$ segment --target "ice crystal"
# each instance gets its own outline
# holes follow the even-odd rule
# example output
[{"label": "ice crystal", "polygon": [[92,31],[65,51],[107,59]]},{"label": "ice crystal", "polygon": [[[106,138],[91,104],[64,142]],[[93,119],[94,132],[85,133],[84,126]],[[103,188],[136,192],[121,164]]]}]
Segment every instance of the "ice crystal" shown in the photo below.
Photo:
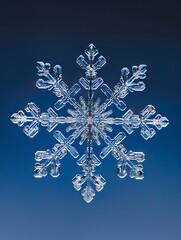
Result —
[{"label": "ice crystal", "polygon": [[[96,174],[94,169],[101,164],[100,158],[103,159],[111,154],[118,160],[117,165],[117,173],[118,177],[123,178],[128,174],[128,169],[131,178],[140,179],[144,179],[144,173],[142,163],[145,159],[144,152],[135,152],[126,149],[122,142],[126,137],[126,133],[131,134],[135,129],[140,128],[140,134],[146,140],[153,137],[156,132],[152,125],[159,130],[167,126],[169,122],[167,118],[163,117],[159,114],[153,117],[156,112],[154,107],[151,105],[146,106],[139,115],[134,114],[131,110],[127,110],[121,118],[116,118],[110,117],[113,111],[109,109],[111,105],[115,105],[120,111],[125,111],[127,107],[123,100],[130,92],[138,91],[142,91],[146,88],[143,80],[146,76],[146,65],[133,66],[130,74],[130,70],[125,67],[121,70],[121,78],[112,91],[102,78],[97,76],[97,71],[105,65],[106,60],[103,56],[99,56],[96,62],[94,58],[98,55],[98,51],[94,45],[91,44],[85,51],[88,61],[86,61],[84,56],[80,55],[77,59],[77,63],[85,72],[85,77],[81,77],[78,82],[69,89],[67,85],[62,79],[62,68],[58,65],[54,66],[52,75],[51,70],[51,66],[49,63],[37,62],[38,76],[40,77],[35,85],[40,89],[45,89],[52,90],[54,94],[58,97],[58,101],[54,105],[55,110],[50,108],[45,112],[41,112],[39,108],[32,102],[27,105],[24,112],[20,110],[18,113],[14,113],[11,117],[12,122],[20,126],[26,124],[23,130],[26,135],[32,138],[38,133],[40,126],[46,127],[49,132],[53,131],[58,125],[67,124],[66,132],[72,132],[67,138],[58,130],[54,131],[53,135],[57,141],[52,150],[38,151],[35,154],[35,164],[34,177],[39,178],[47,176],[47,168],[50,167],[50,175],[57,178],[60,174],[60,160],[69,152],[73,158],[78,158],[79,154],[73,144],[79,137],[79,145],[83,145],[86,140],[85,154],[77,160],[77,164],[82,167],[82,174],[77,174],[72,181],[74,188],[79,191],[84,184],[86,186],[82,191],[83,199],[88,203],[92,201],[96,192],[92,189],[93,185],[97,191],[101,191],[104,187],[106,181],[100,174]],[[121,125],[125,132],[120,131],[113,139],[107,134],[113,130],[111,125]],[[100,99],[94,99],[94,91],[99,88],[106,96],[105,102],[101,103]],[[102,150],[99,157],[95,156],[93,141],[99,146],[103,141],[106,145]],[[56,111],[62,109],[68,102],[71,108],[67,110],[69,116],[59,116]],[[87,101],[81,96],[78,101],[73,97],[80,91],[81,87],[87,91]]]}]

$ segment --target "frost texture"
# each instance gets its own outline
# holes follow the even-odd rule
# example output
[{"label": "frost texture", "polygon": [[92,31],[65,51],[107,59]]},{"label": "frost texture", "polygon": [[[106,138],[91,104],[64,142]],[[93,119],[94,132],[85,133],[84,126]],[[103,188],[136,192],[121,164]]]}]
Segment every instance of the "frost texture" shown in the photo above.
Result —
[{"label": "frost texture", "polygon": [[[146,65],[133,66],[130,75],[130,70],[125,67],[121,70],[121,78],[112,91],[102,78],[97,76],[97,70],[101,69],[105,64],[106,60],[103,56],[99,56],[96,62],[94,58],[98,55],[98,51],[94,45],[90,43],[90,46],[84,51],[88,61],[86,61],[84,56],[80,55],[77,59],[77,63],[85,72],[85,77],[81,77],[78,82],[69,89],[67,85],[62,79],[62,70],[61,66],[57,65],[53,68],[53,74],[50,73],[51,67],[49,63],[37,62],[38,76],[40,77],[35,85],[40,89],[44,89],[51,90],[58,97],[58,101],[54,105],[55,110],[50,108],[45,112],[41,112],[39,108],[33,103],[28,103],[25,112],[21,111],[14,113],[11,117],[11,121],[19,126],[25,125],[23,130],[26,135],[32,138],[38,133],[40,126],[46,127],[49,132],[53,131],[58,125],[67,124],[66,131],[72,133],[66,138],[59,130],[55,130],[53,134],[58,143],[50,150],[35,152],[35,164],[34,177],[39,178],[47,176],[47,169],[50,168],[50,175],[57,178],[60,174],[60,161],[68,152],[74,158],[79,158],[79,153],[72,144],[78,139],[80,145],[85,144],[85,154],[77,160],[77,164],[82,167],[82,174],[77,174],[72,181],[74,188],[79,191],[84,184],[82,192],[83,199],[88,203],[92,201],[95,195],[94,187],[99,193],[104,187],[106,181],[100,174],[96,174],[94,169],[101,164],[100,160],[111,154],[117,159],[117,173],[118,177],[123,178],[129,173],[130,178],[141,179],[145,178],[142,163],[145,159],[144,152],[135,152],[126,149],[122,142],[127,137],[125,133],[130,134],[136,129],[140,127],[140,134],[146,140],[153,137],[156,133],[155,128],[159,130],[167,126],[169,122],[167,118],[160,115],[153,116],[156,112],[154,107],[151,105],[146,106],[139,115],[134,114],[130,109],[125,112],[121,118],[116,118],[110,117],[113,111],[109,109],[111,105],[115,105],[120,111],[125,111],[127,107],[123,99],[131,92],[138,91],[142,91],[146,88],[143,80],[146,76]],[[108,133],[113,130],[111,125],[121,125],[124,131],[119,133],[112,139]],[[99,89],[104,93],[106,98],[103,104],[99,99],[94,99],[94,91]],[[69,115],[65,117],[58,115],[56,111],[62,109],[68,102],[71,108],[67,110]],[[94,142],[99,146],[103,141],[106,145],[100,153],[98,158],[94,153]],[[82,97],[77,101],[74,97],[82,88],[87,91],[87,100]]]}]

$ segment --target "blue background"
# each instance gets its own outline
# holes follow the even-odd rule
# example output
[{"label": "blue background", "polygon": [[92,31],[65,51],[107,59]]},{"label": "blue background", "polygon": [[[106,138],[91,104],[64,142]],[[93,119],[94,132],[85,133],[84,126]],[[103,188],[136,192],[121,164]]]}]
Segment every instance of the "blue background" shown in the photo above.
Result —
[{"label": "blue background", "polygon": [[[181,52],[181,22],[179,1],[136,2],[122,1],[113,1],[109,2],[101,1],[61,1],[1,1],[0,26],[0,38],[1,106],[0,131],[1,141],[0,148],[1,152],[0,165],[0,240],[61,240],[83,239],[108,240],[113,239],[134,240],[171,240],[180,240],[181,214],[181,191],[180,128],[180,96],[181,82],[180,78]],[[152,104],[156,107],[157,111],[170,120],[169,126],[156,134],[154,138],[144,141],[137,130],[124,141],[127,150],[142,151],[147,155],[144,163],[145,179],[141,181],[132,180],[128,177],[122,180],[116,176],[116,160],[111,156],[107,157],[97,169],[98,173],[102,174],[107,181],[105,188],[100,192],[90,204],[86,204],[79,193],[72,186],[71,179],[82,170],[73,158],[69,155],[62,160],[61,175],[57,180],[48,176],[42,179],[34,179],[32,175],[34,167],[34,152],[53,147],[56,141],[45,129],[41,128],[39,133],[34,139],[30,139],[25,136],[21,129],[11,123],[10,118],[11,114],[25,107],[27,103],[33,101],[45,112],[57,100],[53,93],[37,89],[35,83],[37,79],[35,64],[38,60],[49,62],[53,65],[60,64],[63,68],[63,79],[71,87],[84,73],[74,61],[92,41],[107,59],[107,63],[99,74],[109,86],[113,87],[119,79],[121,68],[125,66],[129,67],[143,63],[148,65],[147,77],[145,81],[147,87],[144,92],[130,94],[125,100],[128,107],[138,114],[147,104]],[[122,113],[117,111],[115,115],[120,117]]]}]

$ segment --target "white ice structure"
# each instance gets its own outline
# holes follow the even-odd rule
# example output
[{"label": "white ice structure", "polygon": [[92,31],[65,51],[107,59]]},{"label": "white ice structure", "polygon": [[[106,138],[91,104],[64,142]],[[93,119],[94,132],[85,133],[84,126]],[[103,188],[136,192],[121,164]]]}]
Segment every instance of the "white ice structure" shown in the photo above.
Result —
[{"label": "white ice structure", "polygon": [[[126,137],[125,133],[130,134],[136,129],[140,127],[140,134],[146,140],[153,137],[156,133],[155,129],[159,130],[167,126],[169,122],[167,118],[160,115],[153,116],[156,112],[154,107],[151,105],[146,106],[139,115],[135,115],[130,109],[125,112],[120,119],[111,117],[112,111],[110,106],[114,105],[121,111],[125,111],[127,107],[123,100],[129,93],[136,91],[142,91],[146,88],[143,80],[146,76],[146,65],[133,66],[131,72],[131,76],[128,68],[124,67],[121,71],[121,77],[119,81],[112,90],[110,88],[101,77],[97,77],[97,71],[103,67],[106,62],[105,58],[101,56],[95,61],[98,51],[94,45],[91,44],[84,52],[88,60],[87,62],[82,54],[77,59],[77,63],[85,72],[85,77],[81,77],[78,84],[77,82],[69,89],[67,85],[62,79],[62,68],[58,65],[54,66],[53,70],[51,75],[51,66],[49,63],[37,62],[38,76],[40,77],[35,85],[40,89],[52,90],[57,97],[58,101],[54,104],[55,111],[52,107],[45,112],[41,112],[39,108],[32,102],[27,105],[25,112],[21,111],[14,113],[11,117],[11,121],[19,126],[25,125],[23,130],[26,135],[32,138],[38,133],[40,126],[46,127],[50,133],[59,125],[59,130],[55,130],[53,134],[57,141],[52,150],[38,151],[35,154],[35,164],[34,177],[39,178],[47,176],[47,169],[50,168],[50,175],[57,178],[60,174],[60,160],[65,157],[67,153],[71,154],[73,158],[78,158],[77,164],[82,167],[82,174],[77,174],[72,181],[74,188],[79,191],[85,185],[81,193],[84,199],[87,203],[91,202],[95,194],[95,188],[99,193],[104,187],[106,181],[100,174],[96,174],[94,169],[101,164],[100,159],[103,159],[111,153],[117,161],[117,173],[118,177],[122,178],[126,177],[128,170],[130,178],[143,179],[144,175],[142,163],[145,159],[144,152],[135,152],[126,149],[122,142]],[[73,145],[77,139],[80,139],[79,144],[85,146],[85,154],[79,158],[79,153]],[[113,124],[119,126],[124,130],[119,133],[112,139],[107,132],[111,132]],[[101,103],[100,99],[94,99],[94,91],[100,89],[105,95],[105,100]],[[101,151],[99,156],[96,156],[94,152],[95,144],[100,145],[103,141],[106,145]],[[81,96],[79,100],[75,100],[75,96],[83,87],[87,92],[87,100]],[[67,103],[72,107],[67,110],[68,116],[59,116],[57,111],[65,107]],[[68,125],[66,131],[71,133],[67,138],[60,132],[62,123]]]}]

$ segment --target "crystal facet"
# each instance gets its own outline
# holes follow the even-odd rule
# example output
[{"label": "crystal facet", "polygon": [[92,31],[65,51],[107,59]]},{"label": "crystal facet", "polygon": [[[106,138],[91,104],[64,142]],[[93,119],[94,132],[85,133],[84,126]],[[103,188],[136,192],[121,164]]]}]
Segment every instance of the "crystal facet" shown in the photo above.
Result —
[{"label": "crystal facet", "polygon": [[[131,72],[127,67],[122,68],[120,81],[112,89],[106,84],[102,78],[97,76],[97,70],[101,69],[105,64],[106,60],[103,56],[99,56],[96,62],[94,61],[99,52],[92,43],[85,51],[87,59],[81,54],[77,59],[77,63],[85,72],[85,77],[79,78],[79,83],[75,83],[70,89],[62,79],[62,68],[58,65],[54,66],[52,75],[51,70],[51,66],[49,63],[37,62],[38,76],[42,78],[37,79],[36,86],[40,89],[52,90],[58,99],[54,105],[55,110],[49,107],[46,112],[42,112],[33,102],[29,103],[25,109],[25,112],[21,110],[11,116],[11,121],[21,127],[25,124],[23,132],[32,139],[38,133],[41,126],[46,128],[51,133],[58,125],[67,124],[66,132],[72,132],[68,137],[64,136],[62,132],[58,130],[54,131],[53,135],[57,142],[51,150],[39,151],[35,152],[35,164],[34,177],[39,178],[46,177],[48,173],[48,168],[50,168],[50,175],[55,178],[60,175],[60,161],[68,153],[74,158],[78,158],[77,163],[82,169],[82,174],[77,174],[72,181],[74,188],[78,191],[83,188],[81,193],[84,199],[88,204],[92,201],[95,195],[94,187],[97,192],[101,191],[104,187],[107,181],[99,174],[95,173],[96,167],[101,164],[99,157],[104,160],[110,153],[117,161],[117,174],[119,178],[123,178],[127,176],[129,170],[129,177],[136,179],[144,179],[144,173],[142,163],[145,159],[144,152],[135,152],[126,149],[122,142],[126,137],[126,133],[130,134],[136,129],[140,128],[140,134],[146,140],[153,137],[156,133],[156,129],[160,130],[169,124],[168,119],[158,114],[154,117],[156,110],[152,105],[148,105],[138,114],[134,114],[130,108],[119,118],[110,117],[113,112],[110,108],[114,104],[120,111],[124,111],[128,108],[123,100],[129,93],[136,91],[143,91],[145,88],[144,80],[146,76],[147,67],[143,64],[137,66],[133,66]],[[85,153],[79,158],[79,153],[73,145],[78,138],[80,145],[85,145]],[[113,131],[113,125],[120,125],[125,132],[120,131],[115,137],[111,138],[108,133]],[[94,99],[94,91],[100,89],[106,97],[105,101],[101,102],[100,98]],[[57,112],[64,107],[68,103],[71,108],[67,110],[68,116],[59,116]],[[102,141],[105,145],[98,158],[95,153],[95,144],[100,145]],[[87,91],[87,99],[81,96],[78,101],[74,97],[82,88]]]}]

